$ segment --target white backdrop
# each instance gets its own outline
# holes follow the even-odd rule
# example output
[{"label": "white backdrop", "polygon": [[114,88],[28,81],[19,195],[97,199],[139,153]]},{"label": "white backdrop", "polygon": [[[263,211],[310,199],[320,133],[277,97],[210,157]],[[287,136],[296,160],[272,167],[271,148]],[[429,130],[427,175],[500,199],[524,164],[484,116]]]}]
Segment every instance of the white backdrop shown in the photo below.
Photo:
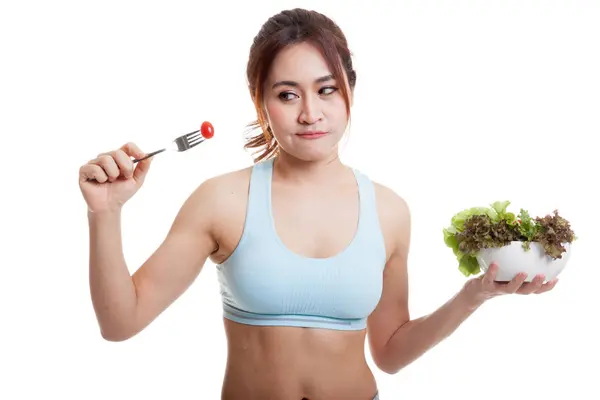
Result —
[{"label": "white backdrop", "polygon": [[410,307],[414,318],[434,310],[459,290],[464,280],[441,236],[452,215],[463,208],[505,199],[538,215],[557,209],[571,222],[578,237],[571,260],[555,290],[542,296],[496,298],[479,310],[447,340],[393,377],[375,370],[382,399],[430,399],[445,396],[490,400],[572,395],[578,398],[597,398],[598,327],[597,323],[598,223],[596,187],[598,166],[592,141],[600,130],[600,3],[593,1],[317,1],[252,1],[234,6],[229,2],[37,1],[5,2],[0,6],[1,72],[2,201],[0,398],[9,400],[57,397],[64,399],[219,399],[225,363],[225,345],[215,268],[209,261],[196,282],[178,301],[137,337],[122,343],[105,342],[99,334],[88,291],[88,238],[86,211],[77,183],[78,166],[97,154],[132,140],[149,152],[208,120],[215,124],[215,138],[186,153],[158,155],[143,189],[124,208],[123,230],[126,258],[132,273],[161,242],[182,202],[206,178],[251,164],[251,156],[242,149],[244,125],[255,117],[245,82],[246,61],[251,40],[267,17],[288,7],[309,7],[325,13],[342,25],[354,53],[358,80],[351,132],[342,152],[343,160],[397,191],[408,200],[413,216],[413,239],[410,260]]}]

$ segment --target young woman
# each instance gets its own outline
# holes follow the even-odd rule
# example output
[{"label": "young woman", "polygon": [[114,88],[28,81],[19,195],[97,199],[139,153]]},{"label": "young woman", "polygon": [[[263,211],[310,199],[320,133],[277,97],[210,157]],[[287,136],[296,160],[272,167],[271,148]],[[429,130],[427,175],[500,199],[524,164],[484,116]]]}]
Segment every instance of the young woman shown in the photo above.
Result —
[{"label": "young woman", "polygon": [[367,330],[374,363],[383,371],[393,375],[452,333],[461,323],[488,299],[504,293],[540,293],[550,290],[556,282],[543,283],[543,276],[527,284],[521,274],[507,285],[494,283],[495,266],[484,276],[469,280],[454,297],[430,315],[411,320],[408,308],[407,265],[410,237],[410,213],[406,202],[392,190],[339,161],[338,145],[348,125],[356,77],[345,36],[334,22],[320,13],[301,9],[283,11],[266,22],[253,42],[247,68],[250,93],[257,110],[256,134],[245,146],[259,151],[253,166],[208,179],[201,184],[183,205],[163,243],[131,277],[124,260],[121,237],[121,212],[123,204],[135,194],[143,183],[152,159],[133,165],[131,157],[142,157],[145,153],[133,143],[101,155],[80,168],[80,188],[89,209],[91,294],[102,335],[106,340],[121,341],[132,337],[151,323],[191,285],[209,258],[217,265],[228,345],[226,374],[222,390],[222,399],[326,399],[365,400],[378,398],[376,381],[365,359],[364,348]]}]

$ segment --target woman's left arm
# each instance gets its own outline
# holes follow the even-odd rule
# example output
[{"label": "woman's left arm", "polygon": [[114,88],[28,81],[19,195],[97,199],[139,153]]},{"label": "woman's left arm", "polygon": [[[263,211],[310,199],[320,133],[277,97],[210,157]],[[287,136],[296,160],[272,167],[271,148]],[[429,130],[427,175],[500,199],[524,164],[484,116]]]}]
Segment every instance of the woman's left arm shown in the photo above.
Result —
[{"label": "woman's left arm", "polygon": [[509,283],[498,283],[494,280],[498,266],[493,264],[485,274],[468,280],[457,294],[436,310],[429,314],[416,319],[411,319],[408,307],[408,285],[407,262],[410,244],[410,233],[411,227],[410,214],[407,204],[398,196],[387,190],[382,199],[382,206],[387,208],[386,215],[388,224],[394,221],[390,256],[384,271],[383,294],[377,307],[368,319],[368,330],[370,350],[376,364],[381,370],[389,374],[394,374],[418,358],[450,335],[471,315],[488,300],[499,295],[513,293],[526,294],[547,292],[555,286],[556,280],[544,283],[544,276],[538,276],[530,283],[524,283],[526,276],[520,273]]}]

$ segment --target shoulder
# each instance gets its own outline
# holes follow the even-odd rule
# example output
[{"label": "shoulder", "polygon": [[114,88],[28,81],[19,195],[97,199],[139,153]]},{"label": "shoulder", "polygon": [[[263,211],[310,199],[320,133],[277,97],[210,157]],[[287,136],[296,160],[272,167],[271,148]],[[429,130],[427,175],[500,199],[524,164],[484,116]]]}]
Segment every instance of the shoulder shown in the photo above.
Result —
[{"label": "shoulder", "polygon": [[247,167],[213,176],[205,180],[196,187],[183,203],[173,223],[170,234],[175,234],[180,238],[197,243],[203,240],[210,244],[211,250],[211,257],[218,253],[222,239],[231,230],[227,227],[239,225],[239,221],[243,220],[247,200],[247,196],[252,167]]},{"label": "shoulder", "polygon": [[355,171],[365,179],[371,183],[373,187],[374,193],[379,211],[384,213],[388,216],[395,216],[399,218],[410,216],[410,210],[407,202],[397,191],[386,185],[374,179],[366,173],[358,169],[354,168]]},{"label": "shoulder", "polygon": [[355,168],[355,171],[372,184],[374,193],[375,200],[377,205],[377,210],[381,219],[390,220],[395,224],[404,222],[409,224],[410,220],[410,209],[408,203],[403,196],[389,186],[382,183],[372,178],[367,174]]},{"label": "shoulder", "polygon": [[243,198],[247,196],[252,168],[251,166],[220,174],[209,178],[202,182],[191,194],[188,201],[198,206],[215,206],[210,210],[214,213],[225,208],[226,205],[233,200]]},{"label": "shoulder", "polygon": [[410,209],[406,200],[396,191],[388,186],[378,182],[373,181],[374,190],[378,205],[378,208],[388,216],[398,220],[403,220],[410,217]]},{"label": "shoulder", "polygon": [[232,192],[236,192],[245,186],[248,186],[253,166],[243,168],[216,175],[207,179],[199,185],[197,191],[201,192],[216,198],[229,194]]},{"label": "shoulder", "polygon": [[411,224],[411,213],[409,205],[404,197],[391,187],[373,180],[373,183],[380,224],[388,250],[388,257],[390,257],[395,253],[400,252],[404,254],[408,252],[408,248],[410,244]]}]

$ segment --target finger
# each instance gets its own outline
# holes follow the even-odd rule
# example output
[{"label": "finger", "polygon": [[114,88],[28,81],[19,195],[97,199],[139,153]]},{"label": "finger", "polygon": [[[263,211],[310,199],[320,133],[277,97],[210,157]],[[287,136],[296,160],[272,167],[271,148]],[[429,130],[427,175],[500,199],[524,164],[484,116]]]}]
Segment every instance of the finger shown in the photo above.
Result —
[{"label": "finger", "polygon": [[483,277],[483,283],[486,285],[494,285],[498,270],[498,265],[494,262],[492,262],[489,266],[487,271],[486,272]]},{"label": "finger", "polygon": [[538,294],[539,294],[547,292],[551,290],[555,287],[558,282],[558,278],[556,278],[549,281],[542,285],[540,285],[542,286],[533,293]]},{"label": "finger", "polygon": [[133,178],[138,182],[143,182],[150,168],[150,167],[153,157],[151,157],[139,162],[138,162],[133,173]]},{"label": "finger", "polygon": [[139,159],[145,156],[145,152],[142,151],[135,143],[131,142],[130,142],[123,145],[120,150],[124,151],[128,156],[133,157],[137,159]]},{"label": "finger", "polygon": [[87,164],[80,168],[80,181],[94,180],[99,183],[103,183],[108,180],[108,176],[103,169],[103,168],[96,164]]},{"label": "finger", "polygon": [[117,164],[112,156],[108,155],[101,155],[94,164],[100,165],[105,172],[108,177],[108,180],[112,182],[118,178],[122,174]]},{"label": "finger", "polygon": [[133,162],[124,150],[119,149],[119,150],[113,152],[112,156],[121,172],[121,175],[126,178],[131,178],[133,175]]},{"label": "finger", "polygon": [[545,275],[536,275],[532,281],[527,283],[525,283],[518,289],[517,293],[520,294],[530,294],[535,292],[541,288],[543,284],[545,279]]},{"label": "finger", "polygon": [[512,280],[505,285],[504,291],[507,293],[516,293],[523,285],[527,277],[527,273],[518,273]]},{"label": "finger", "polygon": [[[138,182],[143,182],[150,168],[153,157],[144,160],[137,163],[133,172],[133,178]],[[135,143],[131,142],[123,145],[121,149],[128,155],[133,157],[137,159],[140,159],[146,156],[146,153],[141,150]]]}]

